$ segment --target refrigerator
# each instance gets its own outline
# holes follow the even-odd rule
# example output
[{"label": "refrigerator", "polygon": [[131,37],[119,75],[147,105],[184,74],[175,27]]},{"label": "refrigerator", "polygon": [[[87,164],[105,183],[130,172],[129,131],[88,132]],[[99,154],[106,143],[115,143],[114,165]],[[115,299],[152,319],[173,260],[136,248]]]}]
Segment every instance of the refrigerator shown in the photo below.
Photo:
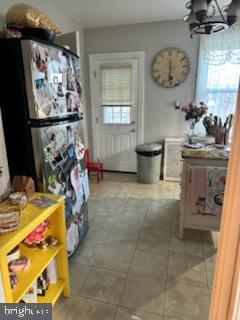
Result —
[{"label": "refrigerator", "polygon": [[89,192],[88,174],[85,165],[84,155],[85,151],[83,141],[83,118],[84,104],[82,96],[82,90],[80,60],[74,53],[57,45],[33,39],[23,40],[13,39],[0,40],[1,93],[0,100],[9,166],[11,178],[15,175],[24,175],[33,177],[36,183],[37,190],[65,196],[67,235],[67,248],[69,257],[74,253],[85,234],[88,228],[88,214],[87,203]]}]

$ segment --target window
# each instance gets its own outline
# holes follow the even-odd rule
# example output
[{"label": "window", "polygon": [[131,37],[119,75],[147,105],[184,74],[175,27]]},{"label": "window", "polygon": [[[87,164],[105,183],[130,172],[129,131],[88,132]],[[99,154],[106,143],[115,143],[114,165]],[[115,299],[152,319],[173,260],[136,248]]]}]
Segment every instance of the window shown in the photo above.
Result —
[{"label": "window", "polygon": [[132,69],[129,65],[129,67],[103,67],[101,70],[101,105],[103,109],[103,120],[104,124],[130,124],[131,120],[132,93]]},{"label": "window", "polygon": [[240,74],[240,41],[239,32],[231,30],[209,36],[202,36],[201,38],[199,60],[198,74],[196,98],[197,102],[204,101],[209,109],[209,113],[220,116],[224,122],[228,115],[235,112],[236,102],[239,82]]}]

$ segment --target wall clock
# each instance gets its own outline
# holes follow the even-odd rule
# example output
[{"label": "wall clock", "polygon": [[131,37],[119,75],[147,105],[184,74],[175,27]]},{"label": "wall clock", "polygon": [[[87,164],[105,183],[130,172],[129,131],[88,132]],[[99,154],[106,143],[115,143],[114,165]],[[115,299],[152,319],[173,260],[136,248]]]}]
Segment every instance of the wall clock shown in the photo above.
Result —
[{"label": "wall clock", "polygon": [[172,88],[177,86],[184,82],[189,72],[190,67],[189,58],[183,50],[176,48],[167,48],[160,51],[156,56],[152,64],[152,74],[154,79],[158,85],[164,88]]}]

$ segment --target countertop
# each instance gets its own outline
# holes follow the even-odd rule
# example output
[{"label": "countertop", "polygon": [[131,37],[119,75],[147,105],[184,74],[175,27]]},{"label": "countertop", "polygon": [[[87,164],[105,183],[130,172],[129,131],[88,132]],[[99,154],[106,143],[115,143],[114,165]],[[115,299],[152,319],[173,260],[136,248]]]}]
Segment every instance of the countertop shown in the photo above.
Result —
[{"label": "countertop", "polygon": [[182,156],[185,160],[185,158],[194,158],[203,159],[222,160],[228,160],[230,151],[230,149],[231,148],[227,147],[224,149],[220,149],[214,146],[206,146],[199,149],[192,149],[185,147],[184,146],[182,152]]}]

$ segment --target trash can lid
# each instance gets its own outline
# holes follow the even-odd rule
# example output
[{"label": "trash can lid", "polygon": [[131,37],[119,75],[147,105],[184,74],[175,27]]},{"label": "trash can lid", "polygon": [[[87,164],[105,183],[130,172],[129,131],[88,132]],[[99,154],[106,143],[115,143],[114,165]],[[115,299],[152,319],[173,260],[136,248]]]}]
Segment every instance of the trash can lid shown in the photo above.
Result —
[{"label": "trash can lid", "polygon": [[136,152],[151,152],[149,153],[156,152],[161,153],[162,148],[162,144],[152,143],[144,143],[146,144],[141,144],[136,147]]}]

